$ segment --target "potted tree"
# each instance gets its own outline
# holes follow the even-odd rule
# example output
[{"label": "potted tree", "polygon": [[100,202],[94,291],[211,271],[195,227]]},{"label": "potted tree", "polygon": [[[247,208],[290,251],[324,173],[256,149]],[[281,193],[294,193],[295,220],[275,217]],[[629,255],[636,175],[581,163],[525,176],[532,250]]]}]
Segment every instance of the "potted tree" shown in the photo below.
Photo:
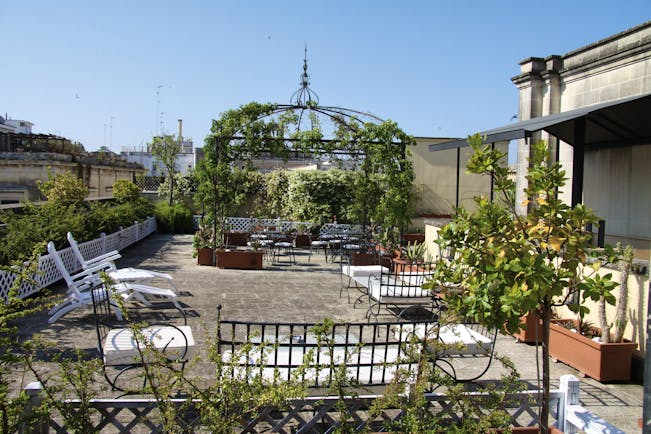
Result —
[{"label": "potted tree", "polygon": [[[527,215],[518,215],[515,206],[515,184],[509,175],[505,152],[484,145],[480,136],[475,134],[467,140],[474,150],[467,167],[469,172],[491,176],[497,194],[494,201],[481,197],[475,198],[475,210],[470,212],[460,207],[454,219],[441,230],[439,242],[442,248],[452,248],[457,254],[447,262],[440,259],[435,269],[433,280],[425,286],[442,288],[449,308],[489,326],[512,333],[521,327],[520,317],[530,311],[536,311],[542,323],[542,398],[540,420],[542,433],[549,432],[550,363],[549,338],[551,320],[554,308],[570,299],[579,288],[587,298],[610,297],[613,286],[608,276],[601,277],[584,275],[582,268],[589,265],[587,260],[591,249],[590,236],[583,230],[587,224],[597,222],[596,216],[581,203],[571,207],[559,199],[557,192],[565,184],[565,174],[559,163],[552,160],[546,143],[540,142],[531,145],[526,190],[528,210]],[[585,310],[585,306],[576,304],[569,307],[576,311]]]},{"label": "potted tree", "polygon": [[194,257],[197,257],[197,265],[213,265],[213,249],[212,247],[213,231],[211,226],[202,220],[199,225],[198,229],[195,233],[193,240]]},{"label": "potted tree", "polygon": [[[555,358],[577,369],[582,373],[601,382],[612,381],[628,381],[631,377],[631,365],[633,352],[637,347],[637,343],[623,340],[623,335],[627,320],[628,280],[631,271],[633,259],[633,249],[629,246],[615,250],[608,246],[606,248],[607,258],[603,261],[618,264],[621,272],[618,301],[616,307],[614,326],[611,334],[611,323],[607,320],[606,311],[606,303],[615,304],[616,298],[610,292],[601,294],[591,294],[592,301],[598,301],[600,329],[596,329],[585,323],[580,313],[578,321],[555,321],[550,324],[550,354]],[[593,263],[592,269],[596,272],[601,266],[601,262],[597,261]],[[611,282],[610,288],[614,288],[615,283]]]}]

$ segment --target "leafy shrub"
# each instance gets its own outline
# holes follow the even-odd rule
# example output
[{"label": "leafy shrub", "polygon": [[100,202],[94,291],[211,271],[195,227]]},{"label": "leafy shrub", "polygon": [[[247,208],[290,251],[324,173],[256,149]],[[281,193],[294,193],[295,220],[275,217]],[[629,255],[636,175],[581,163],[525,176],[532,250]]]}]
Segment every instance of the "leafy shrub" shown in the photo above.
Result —
[{"label": "leafy shrub", "polygon": [[103,232],[108,234],[116,231],[121,227],[131,226],[136,221],[141,221],[153,214],[153,206],[143,197],[134,202],[115,205],[108,203],[96,203],[64,206],[56,202],[49,202],[39,206],[29,203],[19,212],[7,211],[0,214],[0,219],[4,224],[0,233],[0,264],[6,265],[19,258],[31,254],[35,246],[39,243],[43,244],[40,254],[45,254],[44,242],[53,241],[58,248],[67,247],[66,232],[71,231],[79,241],[83,241],[96,238]]},{"label": "leafy shrub", "polygon": [[113,196],[118,203],[136,202],[140,197],[141,193],[141,189],[134,183],[128,180],[122,179],[114,182],[113,187]]},{"label": "leafy shrub", "polygon": [[166,202],[159,202],[155,208],[155,212],[158,224],[159,231],[169,233],[183,233],[188,234],[194,232],[194,227],[193,216],[190,210],[185,206],[180,204],[170,205]]},{"label": "leafy shrub", "polygon": [[47,198],[48,202],[58,205],[66,206],[75,205],[82,205],[88,194],[88,188],[83,185],[82,181],[70,172],[65,172],[54,175],[48,173],[48,181],[37,181],[37,185],[42,194]]}]

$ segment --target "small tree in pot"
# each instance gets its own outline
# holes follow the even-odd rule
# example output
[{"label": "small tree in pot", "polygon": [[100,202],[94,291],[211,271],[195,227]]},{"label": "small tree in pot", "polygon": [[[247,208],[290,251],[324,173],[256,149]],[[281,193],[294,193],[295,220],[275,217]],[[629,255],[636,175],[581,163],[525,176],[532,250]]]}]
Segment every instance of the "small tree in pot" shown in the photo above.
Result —
[{"label": "small tree in pot", "polygon": [[[448,262],[441,260],[436,267],[433,281],[426,286],[446,288],[453,284],[454,290],[446,294],[446,301],[451,308],[486,325],[513,333],[520,328],[520,317],[530,311],[536,311],[542,322],[542,368],[543,397],[540,418],[542,432],[548,433],[550,376],[549,336],[553,307],[566,303],[579,289],[584,297],[609,297],[613,286],[608,276],[587,276],[582,273],[591,249],[590,238],[584,229],[588,223],[596,223],[597,217],[581,204],[570,207],[558,198],[558,190],[565,184],[565,174],[558,162],[551,161],[547,145],[543,142],[532,144],[526,192],[530,209],[526,216],[518,215],[515,210],[515,184],[505,163],[506,153],[482,144],[482,138],[478,135],[468,138],[474,152],[468,163],[468,172],[491,176],[499,198],[494,201],[481,197],[475,199],[477,209],[471,213],[460,207],[454,220],[440,231],[441,248],[452,248],[457,254]],[[578,313],[586,310],[585,306],[575,304],[570,307]]]}]

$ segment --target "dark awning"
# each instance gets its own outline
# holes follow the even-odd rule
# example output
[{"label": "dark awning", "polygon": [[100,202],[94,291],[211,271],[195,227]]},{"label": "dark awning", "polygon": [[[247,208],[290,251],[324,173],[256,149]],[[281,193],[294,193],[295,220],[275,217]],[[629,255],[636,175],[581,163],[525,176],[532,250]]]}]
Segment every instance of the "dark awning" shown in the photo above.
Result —
[{"label": "dark awning", "polygon": [[[534,132],[543,130],[565,142],[574,145],[576,122],[585,120],[584,146],[588,148],[643,144],[651,144],[651,92],[647,94],[629,97],[597,104],[546,116],[533,118],[482,132],[479,134],[485,136],[484,143],[494,143],[531,137]],[[466,139],[429,145],[429,150],[434,151],[468,146]]]}]

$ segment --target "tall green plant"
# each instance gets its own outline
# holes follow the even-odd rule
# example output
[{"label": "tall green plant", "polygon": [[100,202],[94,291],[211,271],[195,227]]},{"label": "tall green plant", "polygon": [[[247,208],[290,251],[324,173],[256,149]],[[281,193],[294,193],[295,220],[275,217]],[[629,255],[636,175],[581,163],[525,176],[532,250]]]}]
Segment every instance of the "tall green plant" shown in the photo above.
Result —
[{"label": "tall green plant", "polygon": [[[500,198],[493,202],[484,197],[475,198],[476,210],[471,213],[462,208],[458,210],[455,219],[440,231],[441,248],[453,248],[457,255],[448,262],[441,261],[437,267],[432,286],[440,285],[444,287],[454,284],[462,290],[450,291],[446,298],[449,306],[464,315],[489,326],[514,332],[520,327],[519,317],[530,311],[536,311],[542,322],[543,397],[541,423],[542,432],[548,432],[550,376],[549,358],[549,329],[553,308],[569,301],[574,294],[581,290],[583,298],[609,295],[615,285],[608,276],[585,276],[582,271],[590,252],[590,237],[585,231],[586,225],[598,221],[593,212],[581,204],[571,207],[558,198],[558,191],[565,185],[565,174],[559,163],[551,160],[547,145],[543,142],[532,144],[525,192],[530,210],[526,216],[516,215],[514,199],[515,185],[505,164],[505,153],[483,145],[480,136],[474,135],[468,141],[474,152],[468,163],[468,172],[491,176]],[[577,313],[585,313],[588,307],[575,303],[568,306]]]},{"label": "tall green plant", "polygon": [[169,188],[168,193],[168,204],[172,206],[175,185],[174,180],[175,167],[178,154],[180,150],[180,144],[172,135],[155,136],[149,145],[148,145],[153,156],[155,157],[164,165]]}]

